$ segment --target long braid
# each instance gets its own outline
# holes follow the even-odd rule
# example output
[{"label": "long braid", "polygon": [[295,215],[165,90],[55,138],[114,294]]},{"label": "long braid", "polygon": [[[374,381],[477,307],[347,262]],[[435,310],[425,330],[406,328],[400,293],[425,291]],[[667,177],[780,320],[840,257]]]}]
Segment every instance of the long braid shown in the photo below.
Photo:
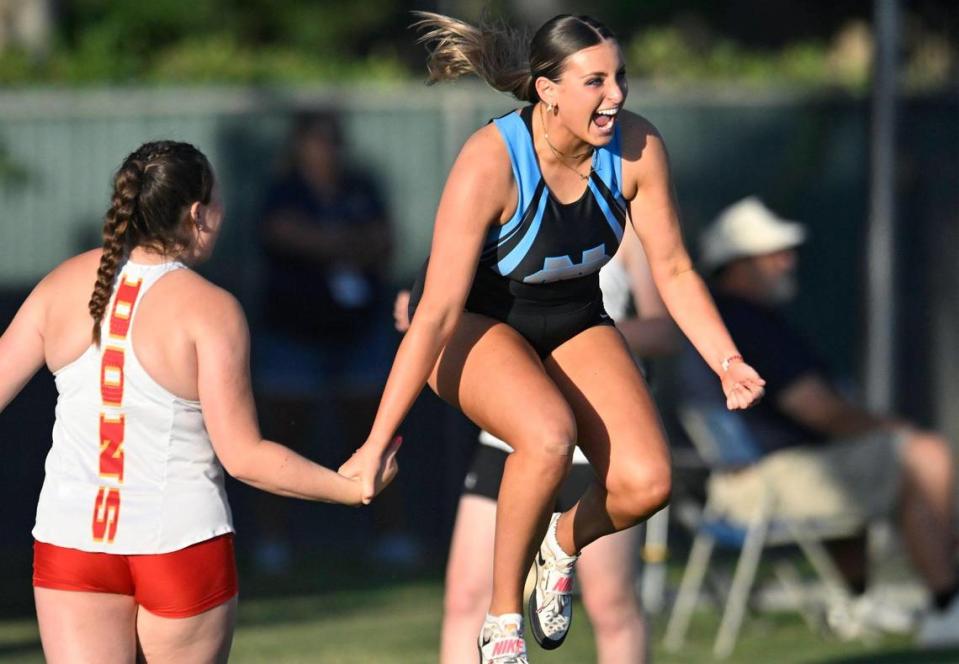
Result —
[{"label": "long braid", "polygon": [[127,249],[126,237],[137,211],[137,204],[142,184],[144,164],[137,152],[129,156],[117,173],[114,182],[114,191],[110,208],[106,214],[103,232],[103,249],[97,273],[96,283],[88,306],[93,322],[92,337],[95,344],[99,345],[102,320],[113,289],[113,285],[120,262]]},{"label": "long braid", "polygon": [[104,218],[102,256],[98,267],[96,282],[88,307],[93,323],[92,337],[95,344],[100,344],[100,330],[121,262],[129,252],[138,247],[174,258],[189,245],[193,238],[185,222],[190,205],[194,203],[210,204],[214,182],[212,169],[207,159],[195,146],[182,142],[165,140],[145,143],[125,159],[115,176],[111,205]]}]

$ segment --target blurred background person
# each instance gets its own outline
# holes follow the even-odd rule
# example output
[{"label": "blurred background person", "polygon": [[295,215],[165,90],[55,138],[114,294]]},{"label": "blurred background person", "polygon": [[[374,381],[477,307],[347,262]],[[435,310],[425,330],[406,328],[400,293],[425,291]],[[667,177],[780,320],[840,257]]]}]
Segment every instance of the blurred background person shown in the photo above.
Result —
[{"label": "blurred background person", "polygon": [[[848,518],[864,527],[875,518],[896,518],[912,564],[932,596],[932,607],[922,621],[918,635],[920,644],[933,646],[959,643],[959,585],[955,560],[957,542],[954,517],[955,475],[951,448],[946,438],[890,415],[870,412],[844,396],[810,344],[786,321],[780,309],[797,295],[797,250],[807,238],[804,226],[780,218],[755,197],[748,197],[724,209],[701,237],[701,260],[722,317],[742,350],[766,379],[766,397],[754,408],[739,414],[762,449],[763,458],[752,466],[713,479],[710,494],[718,511],[746,523],[767,485],[775,490],[775,511],[793,518]],[[710,371],[691,348],[683,348],[678,385],[681,403],[721,403],[722,394],[713,388]],[[838,565],[855,593],[864,594],[868,582],[865,538],[839,543],[832,548]]]},{"label": "blurred background person", "polygon": [[[339,458],[364,440],[364,425],[374,414],[379,390],[390,362],[391,335],[382,322],[388,319],[386,279],[392,248],[392,232],[387,209],[374,175],[349,162],[338,113],[332,110],[313,110],[296,115],[281,172],[269,186],[263,205],[259,233],[263,250],[265,287],[254,361],[255,384],[265,431],[304,450],[311,445],[321,413],[325,432],[341,438],[335,450],[325,450],[331,459]],[[291,561],[291,522],[286,504],[271,496],[257,496],[257,527],[261,534],[253,561],[263,572],[283,572]],[[402,516],[400,504],[388,495],[386,507],[377,507],[376,518],[381,535],[391,537]],[[381,547],[397,547],[402,543],[381,541]]]}]

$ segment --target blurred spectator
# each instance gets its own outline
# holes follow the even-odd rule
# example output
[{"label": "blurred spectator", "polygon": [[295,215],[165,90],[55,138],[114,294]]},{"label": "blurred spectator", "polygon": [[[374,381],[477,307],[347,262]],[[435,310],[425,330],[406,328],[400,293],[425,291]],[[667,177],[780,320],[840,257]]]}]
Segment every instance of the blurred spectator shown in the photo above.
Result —
[{"label": "blurred spectator", "polygon": [[[343,461],[347,452],[363,444],[392,355],[388,294],[385,290],[385,276],[391,251],[391,229],[385,205],[372,177],[347,161],[338,115],[329,111],[313,111],[296,117],[283,171],[268,189],[262,214],[260,234],[265,256],[265,289],[260,329],[255,338],[254,370],[261,415],[267,434],[305,447],[312,438],[320,405],[326,432],[340,433],[342,449],[328,450],[330,460]],[[280,572],[289,562],[290,553],[287,517],[280,501],[267,496],[260,510],[260,544],[254,558],[262,570]]]},{"label": "blurred spectator", "polygon": [[[919,642],[931,646],[959,642],[959,588],[954,560],[956,540],[954,529],[954,471],[950,445],[943,437],[887,415],[868,412],[841,395],[810,346],[790,326],[777,310],[796,295],[797,250],[807,235],[802,225],[780,219],[752,196],[725,209],[700,240],[702,265],[709,275],[718,308],[743,355],[766,380],[766,396],[758,405],[740,415],[762,448],[763,460],[747,468],[712,479],[711,493],[722,511],[734,519],[748,519],[766,485],[774,488],[777,512],[798,518],[848,517],[862,521],[896,515],[910,559],[933,597],[933,606],[920,626]],[[679,401],[716,403],[719,398],[712,373],[689,347],[680,361]],[[854,591],[864,592],[866,583],[866,557],[862,539],[834,547],[833,554]]]}]

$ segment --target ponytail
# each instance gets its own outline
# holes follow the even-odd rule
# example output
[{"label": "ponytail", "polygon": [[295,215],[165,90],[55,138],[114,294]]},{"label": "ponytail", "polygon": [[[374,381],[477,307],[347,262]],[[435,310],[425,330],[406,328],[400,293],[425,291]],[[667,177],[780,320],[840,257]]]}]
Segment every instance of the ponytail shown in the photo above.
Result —
[{"label": "ponytail", "polygon": [[417,11],[413,14],[419,18],[410,26],[422,33],[416,43],[425,44],[429,53],[427,62],[428,84],[454,79],[473,72],[495,89],[512,95],[520,101],[533,101],[537,100],[529,62],[529,51],[530,41],[527,33],[502,24],[482,23],[479,27],[442,15],[430,12]]}]

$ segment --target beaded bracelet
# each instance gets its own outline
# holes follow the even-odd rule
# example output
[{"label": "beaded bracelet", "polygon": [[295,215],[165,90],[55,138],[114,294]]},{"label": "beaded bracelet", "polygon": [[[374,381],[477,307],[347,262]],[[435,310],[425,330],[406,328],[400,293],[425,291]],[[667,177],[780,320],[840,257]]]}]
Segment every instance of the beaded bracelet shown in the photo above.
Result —
[{"label": "beaded bracelet", "polygon": [[723,372],[727,372],[732,362],[737,361],[744,361],[742,355],[738,354],[733,354],[723,359],[721,363],[721,367]]}]

